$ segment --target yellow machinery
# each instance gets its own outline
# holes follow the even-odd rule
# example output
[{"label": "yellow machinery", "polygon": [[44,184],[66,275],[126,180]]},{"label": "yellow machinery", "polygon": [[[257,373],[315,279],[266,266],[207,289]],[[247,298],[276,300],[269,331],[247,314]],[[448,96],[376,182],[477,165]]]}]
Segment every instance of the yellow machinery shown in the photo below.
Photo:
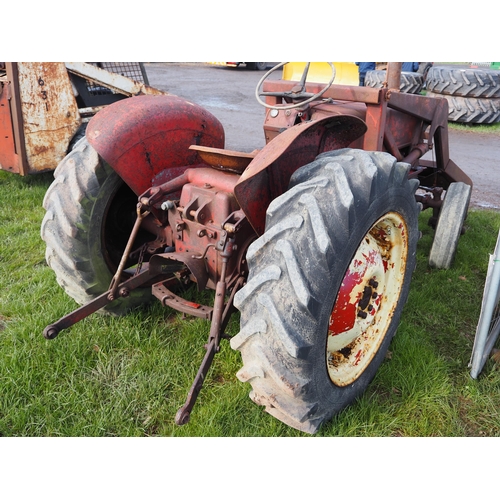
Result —
[{"label": "yellow machinery", "polygon": [[[336,74],[333,84],[346,85],[358,85],[359,81],[359,75],[358,68],[354,62],[333,62]],[[332,75],[332,70],[328,63],[324,62],[312,62],[309,69],[307,81],[318,83],[328,83]],[[290,62],[283,67],[283,79],[286,80],[300,81],[302,75],[305,67],[306,62]]]}]

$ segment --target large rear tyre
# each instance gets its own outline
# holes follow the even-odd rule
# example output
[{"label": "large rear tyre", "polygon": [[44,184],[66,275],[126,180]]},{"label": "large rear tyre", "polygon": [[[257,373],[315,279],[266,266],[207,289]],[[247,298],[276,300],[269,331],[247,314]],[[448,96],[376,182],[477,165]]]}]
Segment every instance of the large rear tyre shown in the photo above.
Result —
[{"label": "large rear tyre", "polygon": [[433,66],[433,62],[420,62],[419,65],[419,69],[418,67],[417,73],[419,73],[423,76],[424,82],[426,81],[429,71]]},{"label": "large rear tyre", "polygon": [[[400,85],[400,92],[404,93],[419,94],[424,85],[424,77],[422,74],[415,72],[401,72]],[[377,88],[383,88],[386,78],[386,70],[371,70],[366,73],[364,85],[368,87]]]},{"label": "large rear tyre", "polygon": [[442,269],[449,269],[451,266],[455,257],[464,222],[466,218],[471,195],[471,187],[463,182],[455,182],[450,184],[446,193],[441,207],[433,241],[429,257],[429,266]]},{"label": "large rear tyre", "polygon": [[362,394],[380,366],[397,327],[403,306],[407,298],[412,273],[415,267],[419,207],[413,197],[419,181],[407,179],[407,166],[385,153],[345,149],[321,154],[314,162],[299,169],[292,177],[289,190],[271,203],[268,209],[265,233],[251,245],[247,253],[249,276],[247,285],[235,295],[235,305],[241,312],[241,330],[231,341],[232,348],[241,351],[243,366],[236,376],[252,385],[251,399],[287,425],[308,433],[315,433],[320,426]]},{"label": "large rear tyre", "polygon": [[500,122],[500,99],[496,98],[483,98],[463,97],[440,94],[428,91],[426,97],[443,98],[448,101],[448,120],[463,123],[482,123],[487,124]]},{"label": "large rear tyre", "polygon": [[462,68],[444,67],[439,66],[430,68],[427,78],[427,89],[432,92],[439,94],[443,94],[462,97],[483,98],[500,98],[500,72],[495,70],[483,69]]},{"label": "large rear tyre", "polygon": [[[80,304],[84,304],[106,291],[117,268],[136,217],[137,198],[134,194],[115,172],[100,158],[95,150],[88,144],[87,139],[83,137],[75,146],[72,152],[65,157],[54,172],[55,179],[45,194],[43,205],[46,211],[41,228],[41,236],[46,244],[46,261],[56,274],[57,281],[67,294]],[[104,312],[118,315],[151,299],[151,289],[136,289],[125,299],[119,299],[107,305]]]}]

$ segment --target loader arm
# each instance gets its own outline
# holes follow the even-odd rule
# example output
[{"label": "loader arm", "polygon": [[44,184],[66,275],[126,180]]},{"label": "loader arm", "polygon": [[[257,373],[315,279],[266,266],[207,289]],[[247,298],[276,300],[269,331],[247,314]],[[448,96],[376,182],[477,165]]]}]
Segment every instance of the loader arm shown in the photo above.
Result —
[{"label": "loader arm", "polygon": [[83,62],[65,62],[66,69],[71,73],[91,81],[96,84],[100,84],[111,89],[115,92],[128,96],[145,95],[164,95],[166,92],[154,88],[140,82],[135,81],[118,73],[114,73],[101,69],[94,65]]}]

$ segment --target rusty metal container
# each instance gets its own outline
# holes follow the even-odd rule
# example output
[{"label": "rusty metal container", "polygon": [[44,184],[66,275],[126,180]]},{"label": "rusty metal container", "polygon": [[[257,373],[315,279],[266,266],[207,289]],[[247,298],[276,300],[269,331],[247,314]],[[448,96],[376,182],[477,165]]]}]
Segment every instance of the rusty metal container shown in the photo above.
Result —
[{"label": "rusty metal container", "polygon": [[58,164],[67,154],[71,143],[83,129],[92,116],[104,106],[133,95],[146,94],[163,94],[164,92],[148,87],[146,75],[140,63],[105,63],[14,62],[0,64],[0,169],[22,175],[39,173],[54,170]]}]

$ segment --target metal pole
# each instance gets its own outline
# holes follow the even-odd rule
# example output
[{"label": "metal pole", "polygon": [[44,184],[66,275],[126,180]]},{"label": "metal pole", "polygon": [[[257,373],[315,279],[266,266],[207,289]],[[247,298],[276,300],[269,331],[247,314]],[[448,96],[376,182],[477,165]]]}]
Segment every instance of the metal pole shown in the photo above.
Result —
[{"label": "metal pole", "polygon": [[386,80],[388,89],[394,89],[399,90],[400,88],[401,72],[402,62],[389,62],[388,64]]},{"label": "metal pole", "polygon": [[493,324],[493,313],[500,299],[500,230],[499,232],[494,254],[490,256],[488,269],[484,291],[481,311],[476,331],[471,360],[469,364],[471,368],[471,377],[475,379],[480,373],[491,351],[500,332],[500,323]]}]

